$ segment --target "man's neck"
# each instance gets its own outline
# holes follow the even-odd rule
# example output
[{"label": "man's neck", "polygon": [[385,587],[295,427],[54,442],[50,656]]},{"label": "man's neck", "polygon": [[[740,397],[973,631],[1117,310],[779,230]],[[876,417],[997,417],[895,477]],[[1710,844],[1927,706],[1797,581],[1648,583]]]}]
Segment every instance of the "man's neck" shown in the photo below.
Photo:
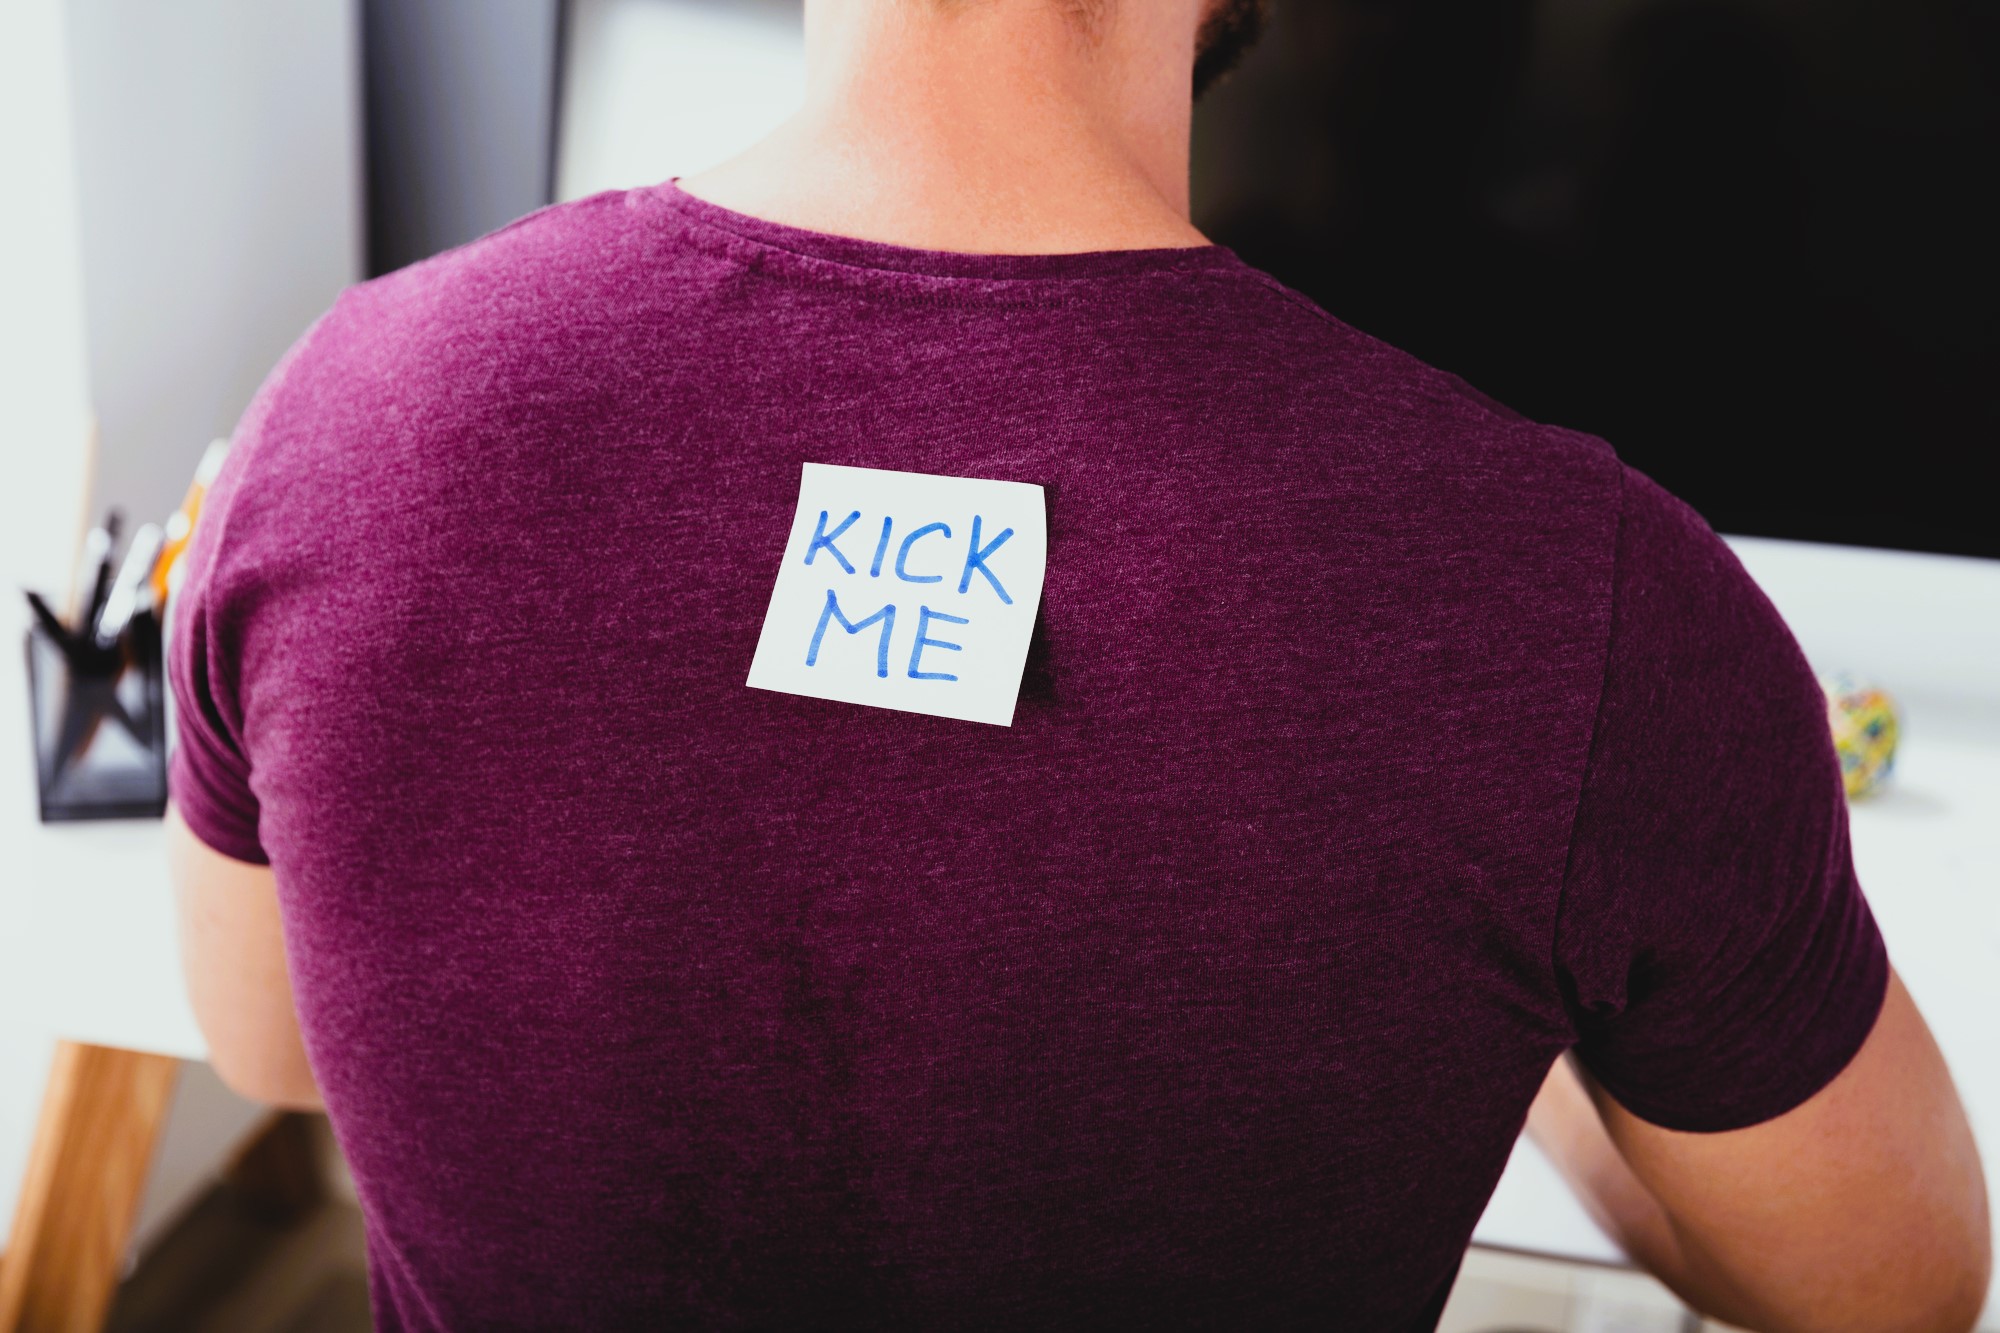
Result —
[{"label": "man's neck", "polygon": [[1200,0],[1129,0],[1108,5],[1095,31],[1082,31],[1054,0],[986,0],[973,4],[910,0],[807,0],[807,99],[801,113],[743,155],[681,183],[696,197],[770,221],[897,245],[978,253],[1060,253],[1202,245],[1206,241],[1188,220],[1187,168],[1193,50]]}]

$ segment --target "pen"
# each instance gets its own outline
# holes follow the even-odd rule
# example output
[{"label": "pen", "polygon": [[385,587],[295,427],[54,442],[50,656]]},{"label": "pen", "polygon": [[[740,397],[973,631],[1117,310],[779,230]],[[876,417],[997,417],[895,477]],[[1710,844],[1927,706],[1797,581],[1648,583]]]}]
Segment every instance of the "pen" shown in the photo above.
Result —
[{"label": "pen", "polygon": [[26,595],[35,616],[47,636],[58,645],[67,649],[73,637],[72,633],[40,595],[33,591],[26,591]]},{"label": "pen", "polygon": [[128,547],[126,557],[104,601],[101,613],[92,631],[96,646],[101,650],[109,650],[115,646],[129,624],[136,609],[140,590],[147,582],[164,543],[164,532],[158,524],[146,523],[137,529]]},{"label": "pen", "polygon": [[103,523],[91,529],[84,541],[77,585],[72,596],[73,619],[80,635],[87,636],[101,609],[112,574],[111,563],[115,544],[123,516],[114,508],[108,512]]},{"label": "pen", "polygon": [[184,552],[200,514],[206,495],[229,451],[229,439],[221,438],[211,442],[203,453],[180,508],[167,521],[165,531],[166,539],[152,577],[155,605],[164,604],[168,590],[168,579],[175,563]]},{"label": "pen", "polygon": [[116,655],[99,650],[94,642],[81,638],[66,625],[40,594],[32,591],[25,592],[42,632],[64,656],[73,672],[85,675],[110,669],[116,662]]}]

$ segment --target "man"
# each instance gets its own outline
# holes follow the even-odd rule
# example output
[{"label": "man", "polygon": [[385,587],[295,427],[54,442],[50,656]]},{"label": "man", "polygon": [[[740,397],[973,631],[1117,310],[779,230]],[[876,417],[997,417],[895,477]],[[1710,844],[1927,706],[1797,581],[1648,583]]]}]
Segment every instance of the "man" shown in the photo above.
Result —
[{"label": "man", "polygon": [[[249,1095],[327,1107],[360,1189],[383,1328],[1431,1326],[1525,1117],[1628,1251],[1701,1308],[1751,1328],[1965,1329],[1983,1297],[1989,1249],[1979,1163],[1945,1067],[1888,961],[1856,881],[1819,691],[1777,614],[1701,520],[1591,439],[1529,422],[1326,315],[1199,236],[1186,215],[1190,67],[1209,75],[1254,29],[1257,7],[1182,0],[808,0],[806,109],[742,158],[696,178],[545,210],[467,248],[351,291],[280,366],[246,418],[197,540],[172,663],[185,729],[174,772],[188,970],[219,1069]],[[746,687],[749,671],[808,463],[1040,485],[1049,531],[1040,618],[1009,727]]]}]

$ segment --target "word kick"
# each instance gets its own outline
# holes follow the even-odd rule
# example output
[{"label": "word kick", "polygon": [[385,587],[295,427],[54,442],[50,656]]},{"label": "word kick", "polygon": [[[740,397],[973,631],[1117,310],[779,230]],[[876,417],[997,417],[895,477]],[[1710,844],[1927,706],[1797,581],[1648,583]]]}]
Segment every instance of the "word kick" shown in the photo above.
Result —
[{"label": "word kick", "polygon": [[[827,629],[835,622],[850,636],[879,623],[876,657],[876,676],[887,678],[898,607],[893,601],[854,621],[841,610],[838,587],[829,587],[804,660],[807,667],[817,666]],[[843,575],[881,579],[894,536],[894,517],[885,515],[865,577],[837,543],[863,517],[857,509],[829,530],[830,512],[821,510],[802,563],[812,567],[822,554],[831,558]],[[912,572],[913,555],[920,566],[937,559],[954,537],[950,524],[930,521],[903,535],[890,568],[892,579],[915,585],[947,583],[943,572]],[[1015,533],[1010,526],[984,542],[983,516],[973,515],[955,588],[958,597],[970,597],[976,573],[1003,605],[1014,605],[1005,585],[988,562]],[[971,618],[950,614],[920,603],[907,671],[909,680],[958,681],[955,673],[923,670],[924,650],[962,652],[961,644],[928,636],[933,622],[967,626]],[[832,577],[832,566],[822,559],[817,568]],[[948,569],[956,555],[944,555],[945,564],[927,567]],[[928,539],[928,549],[919,553],[917,547]]]}]

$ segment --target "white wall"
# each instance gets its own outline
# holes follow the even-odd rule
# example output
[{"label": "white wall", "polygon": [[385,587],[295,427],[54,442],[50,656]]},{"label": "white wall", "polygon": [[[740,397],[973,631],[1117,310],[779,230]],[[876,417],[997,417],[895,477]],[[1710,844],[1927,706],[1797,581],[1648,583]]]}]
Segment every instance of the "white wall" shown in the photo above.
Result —
[{"label": "white wall", "polygon": [[162,515],[175,507],[204,445],[229,431],[277,357],[361,270],[359,28],[353,0],[67,0],[68,60],[74,121],[90,384],[102,440],[97,499],[127,504],[134,520]]},{"label": "white wall", "polygon": [[[0,651],[17,652],[24,617],[16,585],[61,591],[72,561],[88,492],[127,505],[133,520],[162,516],[177,504],[205,442],[229,430],[266,372],[295,337],[360,271],[358,34],[349,0],[0,0],[0,383],[0,631]],[[141,1209],[139,1241],[149,1238],[200,1187],[258,1111],[225,1091],[206,1069],[193,1066],[181,1081]],[[11,1221],[56,1034],[32,1009],[0,1013],[0,1246]],[[92,481],[86,455],[93,407],[102,440]],[[0,878],[15,869],[0,845]],[[25,764],[22,754],[0,754],[0,763]]]},{"label": "white wall", "polygon": [[607,189],[650,185],[673,176],[691,174],[729,158],[774,128],[799,106],[803,83],[803,33],[801,0],[570,0],[559,124],[556,197],[565,201]]},{"label": "white wall", "polygon": [[[63,46],[62,0],[8,0],[0,6],[0,180],[5,182],[4,206],[0,206],[0,402],[6,415],[0,435],[0,467],[21,485],[52,486],[69,499],[27,509],[0,528],[0,558],[8,575],[54,589],[67,575],[77,523],[88,413],[82,284],[66,61]],[[4,1188],[6,1165],[0,1162],[0,1188]]]},{"label": "white wall", "polygon": [[[0,219],[0,430],[0,466],[16,491],[0,513],[0,565],[9,612],[0,622],[8,631],[0,651],[18,652],[15,582],[59,591],[71,562],[83,484],[88,401],[67,78],[62,32],[62,0],[8,0],[0,6],[0,179],[7,183]],[[3,1247],[20,1183],[50,1049],[49,1036],[24,1015],[0,1015],[0,1243]],[[22,755],[5,754],[0,761],[25,766]],[[21,709],[20,699],[4,698],[0,707]]]}]

